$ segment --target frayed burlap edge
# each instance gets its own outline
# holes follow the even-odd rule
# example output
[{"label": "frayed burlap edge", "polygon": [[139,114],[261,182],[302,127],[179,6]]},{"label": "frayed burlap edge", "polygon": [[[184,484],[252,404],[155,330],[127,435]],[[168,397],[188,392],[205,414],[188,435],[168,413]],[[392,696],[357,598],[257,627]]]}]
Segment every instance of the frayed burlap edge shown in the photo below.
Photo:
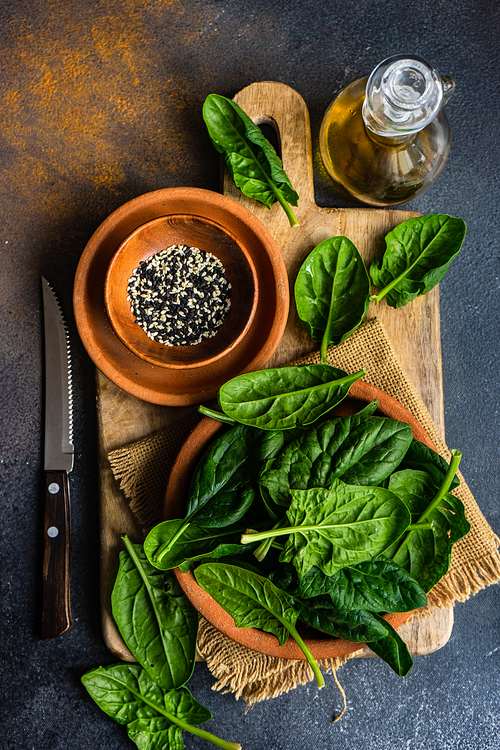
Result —
[{"label": "frayed burlap edge", "polygon": [[[249,708],[259,701],[277,697],[311,681],[314,677],[312,670],[307,662],[302,660],[289,660],[265,655],[239,645],[223,635],[201,616],[198,640],[198,652],[217,681],[211,689],[227,693],[233,693],[236,700],[242,698]],[[344,656],[325,660],[319,660],[322,671],[335,673],[337,669],[345,663],[349,657]],[[345,694],[337,679],[336,681],[343,699],[343,707],[338,719],[345,708]]]}]

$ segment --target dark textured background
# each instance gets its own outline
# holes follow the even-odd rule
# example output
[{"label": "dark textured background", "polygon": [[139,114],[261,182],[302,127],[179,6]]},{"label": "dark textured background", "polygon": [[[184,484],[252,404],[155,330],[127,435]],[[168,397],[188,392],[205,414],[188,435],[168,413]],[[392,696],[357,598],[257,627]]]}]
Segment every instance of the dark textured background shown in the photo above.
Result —
[{"label": "dark textured background", "polygon": [[[1,140],[0,309],[2,582],[0,746],[8,750],[77,750],[132,748],[124,729],[100,712],[81,687],[80,675],[92,666],[113,661],[102,640],[99,621],[98,510],[93,365],[78,340],[71,310],[72,285],[77,263],[87,240],[102,220],[125,201],[144,192],[172,185],[219,189],[218,157],[209,145],[201,116],[201,103],[211,91],[229,96],[258,79],[283,81],[300,92],[309,106],[315,147],[322,115],[336,92],[393,53],[416,52],[456,79],[457,92],[447,106],[453,141],[450,159],[435,187],[406,207],[425,213],[444,212],[463,217],[469,226],[464,248],[441,285],[441,317],[447,441],[465,454],[461,467],[490,525],[500,533],[499,485],[499,236],[498,150],[500,9],[488,0],[443,0],[406,4],[392,0],[350,3],[337,0],[189,0],[0,0],[0,136]],[[420,749],[500,749],[499,677],[500,673],[500,591],[494,585],[455,609],[456,622],[450,642],[439,652],[418,659],[411,674],[402,680],[376,659],[351,661],[339,672],[349,703],[341,723],[331,723],[342,702],[331,676],[321,693],[312,684],[246,712],[244,703],[210,690],[212,679],[203,665],[198,665],[190,688],[215,714],[208,728],[222,737],[241,742],[245,750]],[[40,605],[41,337],[39,277],[42,272],[54,286],[70,321],[75,379],[75,468],[71,476],[72,509],[71,558],[73,627],[58,640],[43,643],[37,635]],[[316,161],[316,197],[319,205],[356,205],[334,190]],[[186,750],[208,747],[202,740],[185,735]]]}]

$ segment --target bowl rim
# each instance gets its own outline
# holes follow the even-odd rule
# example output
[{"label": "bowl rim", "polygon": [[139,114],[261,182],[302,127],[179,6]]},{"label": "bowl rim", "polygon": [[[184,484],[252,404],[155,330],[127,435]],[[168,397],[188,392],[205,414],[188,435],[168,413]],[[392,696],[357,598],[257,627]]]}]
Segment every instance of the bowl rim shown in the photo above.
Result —
[{"label": "bowl rim", "polygon": [[[172,187],[144,193],[123,204],[109,215],[97,228],[85,246],[76,271],[73,294],[73,309],[79,335],[88,354],[96,367],[116,385],[131,395],[154,404],[170,406],[187,406],[214,399],[221,383],[230,377],[263,367],[276,351],[286,326],[290,304],[290,289],[287,271],[282,254],[277,243],[265,225],[244,206],[228,196],[204,188]],[[216,213],[229,211],[243,230],[255,236],[264,249],[265,263],[271,266],[273,273],[272,282],[274,311],[264,331],[252,327],[252,335],[259,340],[259,347],[251,347],[248,338],[230,353],[231,371],[223,376],[212,373],[213,365],[186,372],[187,381],[181,386],[173,384],[172,377],[175,371],[147,363],[136,356],[116,336],[105,311],[104,296],[104,279],[109,261],[123,238],[139,225],[152,218],[181,212],[186,199],[215,206]]]},{"label": "bowl rim", "polygon": [[[299,646],[291,637],[281,647],[274,635],[252,628],[244,628],[236,626],[232,617],[206,592],[197,583],[192,570],[184,572],[177,568],[173,571],[181,587],[192,604],[207,621],[224,635],[244,646],[257,652],[274,657],[299,660],[304,660],[305,656]],[[166,489],[163,511],[163,519],[171,518],[168,511],[172,506],[172,498],[176,497],[179,503],[179,487],[187,469],[194,467],[208,442],[224,425],[209,417],[204,417],[192,431],[180,451],[172,468]],[[394,398],[377,387],[361,380],[354,382],[347,397],[356,401],[369,402],[377,398],[379,402],[379,409],[384,415],[408,423],[412,428],[414,437],[437,452],[435,445],[422,425],[407,408]],[[305,638],[306,644],[316,659],[323,659],[347,656],[369,645],[326,636],[315,639]],[[402,613],[388,613],[383,616],[393,627],[397,628],[416,612],[410,611]],[[204,440],[200,451],[200,437]]]},{"label": "bowl rim", "polygon": [[[112,257],[107,270],[104,285],[104,296],[107,315],[116,334],[125,346],[136,356],[151,364],[168,369],[177,370],[194,369],[211,365],[225,356],[239,345],[251,326],[255,317],[259,299],[259,286],[256,268],[253,260],[245,247],[232,232],[214,220],[193,214],[171,214],[154,218],[137,227],[123,240]],[[111,281],[118,262],[120,258],[126,250],[127,244],[139,234],[154,225],[160,225],[166,221],[185,217],[198,220],[203,223],[216,227],[231,238],[245,258],[252,275],[253,285],[253,293],[251,309],[247,320],[242,330],[227,346],[215,355],[191,362],[167,363],[152,355],[140,351],[130,343],[124,334],[113,304],[111,289]],[[149,258],[158,253],[158,249],[145,257]],[[140,332],[147,338],[147,334],[138,326]],[[176,349],[182,347],[171,347]]]}]

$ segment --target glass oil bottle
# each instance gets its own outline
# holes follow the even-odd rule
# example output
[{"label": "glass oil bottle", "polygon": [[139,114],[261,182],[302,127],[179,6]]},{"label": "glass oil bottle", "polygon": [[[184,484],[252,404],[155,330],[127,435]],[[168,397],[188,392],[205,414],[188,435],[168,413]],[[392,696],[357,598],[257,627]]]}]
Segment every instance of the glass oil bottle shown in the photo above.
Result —
[{"label": "glass oil bottle", "polygon": [[329,175],[359,201],[376,206],[390,206],[405,202],[426,191],[435,181],[442,170],[449,153],[450,135],[448,120],[442,108],[456,86],[450,77],[441,77],[422,57],[394,56],[379,64],[369,77],[357,80],[341,92],[326,111],[320,130],[320,149],[322,160]]}]

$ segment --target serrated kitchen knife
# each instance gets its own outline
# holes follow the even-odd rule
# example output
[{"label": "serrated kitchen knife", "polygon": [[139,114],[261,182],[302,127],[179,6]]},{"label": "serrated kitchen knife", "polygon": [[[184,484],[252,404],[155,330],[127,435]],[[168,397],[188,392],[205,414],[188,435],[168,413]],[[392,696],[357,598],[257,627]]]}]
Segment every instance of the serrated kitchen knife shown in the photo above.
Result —
[{"label": "serrated kitchen knife", "polygon": [[44,323],[45,384],[44,482],[45,501],[44,520],[42,617],[41,634],[43,639],[53,638],[65,632],[71,626],[69,567],[69,490],[68,475],[73,467],[71,365],[67,329],[59,303],[49,283],[42,276],[43,319]]}]

